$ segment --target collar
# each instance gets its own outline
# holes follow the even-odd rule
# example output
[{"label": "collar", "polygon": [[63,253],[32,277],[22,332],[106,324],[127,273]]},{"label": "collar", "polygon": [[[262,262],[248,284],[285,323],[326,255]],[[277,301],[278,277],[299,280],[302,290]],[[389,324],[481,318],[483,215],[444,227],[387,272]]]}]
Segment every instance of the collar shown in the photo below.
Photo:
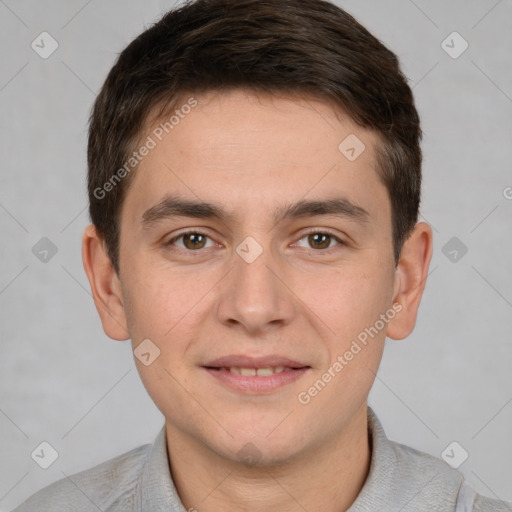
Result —
[{"label": "collar", "polygon": [[[368,406],[368,432],[372,456],[369,473],[364,485],[357,498],[347,512],[368,512],[372,511],[387,512],[423,512],[427,509],[432,512],[444,512],[448,510],[454,510],[458,492],[463,479],[462,475],[437,458],[389,440],[373,410]],[[164,424],[150,449],[141,473],[135,496],[135,511],[142,512],[149,510],[153,512],[187,512],[180,499],[170,473],[170,468],[167,450],[166,432]]]},{"label": "collar", "polygon": [[368,432],[372,453],[369,474],[357,498],[347,512],[367,512],[371,511],[388,512],[423,512],[427,509],[431,512],[454,511],[458,492],[463,480],[462,474],[449,466],[442,460],[404,445],[389,440],[373,410],[368,406]]},{"label": "collar", "polygon": [[145,512],[149,510],[153,512],[187,512],[180,499],[170,473],[170,464],[168,456],[166,434],[166,428],[164,424],[151,447],[141,473],[135,497],[136,500],[134,510],[137,512]]}]

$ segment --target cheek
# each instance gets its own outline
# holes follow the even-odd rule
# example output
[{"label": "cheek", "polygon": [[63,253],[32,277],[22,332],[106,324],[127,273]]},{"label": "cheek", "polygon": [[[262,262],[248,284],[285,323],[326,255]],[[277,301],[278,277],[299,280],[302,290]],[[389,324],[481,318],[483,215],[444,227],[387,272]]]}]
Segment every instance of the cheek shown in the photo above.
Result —
[{"label": "cheek", "polygon": [[188,277],[179,275],[175,270],[141,265],[133,268],[131,275],[137,277],[128,281],[126,289],[125,311],[127,315],[131,333],[133,337],[152,338],[163,342],[180,330],[183,322],[194,316],[194,308],[208,289],[208,282],[192,280]]},{"label": "cheek", "polygon": [[[181,277],[171,270],[139,265],[133,267],[132,276],[138,276],[126,284],[126,293],[125,310],[129,316],[128,321],[137,368],[143,385],[159,409],[178,415],[183,408],[190,407],[181,389],[190,387],[189,378],[184,364],[186,351],[189,343],[192,324],[197,324],[197,309],[193,307],[207,291],[207,285],[191,286],[189,278]],[[148,365],[141,359],[137,359],[137,347],[147,339],[152,340],[148,350],[151,354],[151,361]]]},{"label": "cheek", "polygon": [[313,416],[322,415],[327,425],[335,431],[350,411],[354,413],[366,399],[374,381],[383,353],[386,329],[386,323],[381,320],[381,315],[389,310],[392,297],[392,281],[384,276],[383,272],[362,272],[353,267],[350,272],[343,272],[325,279],[314,279],[304,301],[322,321],[318,323],[326,334],[324,339],[325,357],[322,365],[300,391],[302,393],[297,397],[304,414]]},{"label": "cheek", "polygon": [[314,275],[309,275],[303,279],[298,293],[306,307],[312,311],[322,321],[331,338],[335,340],[336,349],[341,349],[361,332],[375,324],[381,314],[385,313],[391,305],[393,290],[393,284],[392,273],[381,270],[378,265],[372,265],[366,264],[353,264],[335,272],[330,271],[318,272]]}]

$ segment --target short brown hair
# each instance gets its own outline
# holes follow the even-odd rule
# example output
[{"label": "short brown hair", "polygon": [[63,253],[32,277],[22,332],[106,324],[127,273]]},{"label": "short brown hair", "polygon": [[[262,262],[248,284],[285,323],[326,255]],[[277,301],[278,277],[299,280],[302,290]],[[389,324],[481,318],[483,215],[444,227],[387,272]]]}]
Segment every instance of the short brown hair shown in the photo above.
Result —
[{"label": "short brown hair", "polygon": [[417,222],[421,189],[421,130],[412,92],[400,69],[397,57],[344,10],[324,0],[198,0],[187,2],[166,14],[155,24],[143,32],[123,50],[110,72],[95,102],[90,120],[88,146],[88,189],[91,220],[104,240],[114,269],[119,273],[119,243],[120,213],[125,195],[134,173],[120,172],[133,151],[150,112],[159,107],[161,116],[173,109],[179,97],[187,94],[242,88],[261,92],[308,93],[320,99],[336,102],[357,124],[377,131],[382,142],[377,150],[376,170],[389,195],[392,211],[392,230],[395,265],[398,261],[402,246]]}]

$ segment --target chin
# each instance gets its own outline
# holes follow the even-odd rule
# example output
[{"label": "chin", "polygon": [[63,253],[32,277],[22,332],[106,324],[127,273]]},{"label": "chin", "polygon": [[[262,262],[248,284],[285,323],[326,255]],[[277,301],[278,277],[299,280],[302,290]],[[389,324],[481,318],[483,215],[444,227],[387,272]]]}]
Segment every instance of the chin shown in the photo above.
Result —
[{"label": "chin", "polygon": [[[226,434],[222,437],[224,441],[219,445],[219,437],[211,438],[209,443],[211,448],[224,458],[236,463],[249,467],[271,467],[283,464],[298,456],[305,447],[301,445],[306,441],[298,432],[291,432],[284,429],[275,428],[280,422],[271,424],[260,424],[249,430],[246,425],[242,431],[228,428],[233,437]],[[255,434],[254,428],[260,430],[265,433],[261,435]]]}]

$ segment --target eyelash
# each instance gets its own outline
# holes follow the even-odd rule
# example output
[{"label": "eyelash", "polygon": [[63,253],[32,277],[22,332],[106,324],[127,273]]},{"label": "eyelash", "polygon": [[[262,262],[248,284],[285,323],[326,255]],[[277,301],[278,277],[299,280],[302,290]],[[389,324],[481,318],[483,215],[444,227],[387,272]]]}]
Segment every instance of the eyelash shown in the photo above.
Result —
[{"label": "eyelash", "polygon": [[[307,232],[302,235],[297,242],[299,242],[310,235],[315,234],[322,234],[330,236],[334,240],[338,243],[338,248],[346,245],[346,243],[342,240],[337,237],[332,233],[328,231],[319,229],[315,229]],[[165,245],[170,247],[178,240],[187,235],[194,234],[201,235],[211,239],[208,235],[200,231],[196,230],[189,230],[178,235],[167,241]],[[325,249],[309,249],[312,251],[318,253],[325,253],[329,254],[335,250],[336,250],[336,246]],[[178,248],[179,250],[190,253],[201,252],[201,249],[195,250],[186,249]]]}]

